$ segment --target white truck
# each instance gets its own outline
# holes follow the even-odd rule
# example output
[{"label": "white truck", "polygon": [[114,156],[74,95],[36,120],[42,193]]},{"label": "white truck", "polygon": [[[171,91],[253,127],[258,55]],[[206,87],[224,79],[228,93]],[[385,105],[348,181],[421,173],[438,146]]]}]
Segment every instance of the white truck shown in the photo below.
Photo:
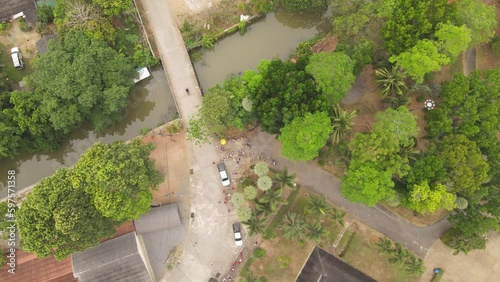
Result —
[{"label": "white truck", "polygon": [[223,186],[226,187],[230,185],[230,181],[228,176],[227,173],[224,163],[220,163],[218,164],[217,165],[218,171],[219,171]]}]

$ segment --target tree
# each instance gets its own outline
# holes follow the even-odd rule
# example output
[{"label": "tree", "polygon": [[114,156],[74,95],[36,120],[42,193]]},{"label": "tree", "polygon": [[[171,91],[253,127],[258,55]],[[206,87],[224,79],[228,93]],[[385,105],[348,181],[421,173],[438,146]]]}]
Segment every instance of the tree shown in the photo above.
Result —
[{"label": "tree", "polygon": [[296,187],[295,178],[297,177],[296,173],[288,174],[288,170],[286,166],[282,172],[278,172],[274,175],[274,179],[277,183],[278,182],[280,188],[284,188],[286,186],[290,187],[295,189]]},{"label": "tree", "polygon": [[389,239],[386,237],[380,237],[378,241],[378,242],[374,243],[379,247],[379,252],[383,254],[391,254],[393,250],[393,242]]},{"label": "tree", "polygon": [[352,111],[349,113],[345,110],[341,109],[339,104],[335,104],[333,107],[332,121],[332,127],[333,133],[331,138],[334,144],[338,144],[343,137],[347,134],[347,132],[351,130],[354,124],[354,119],[357,115],[357,111]]},{"label": "tree", "polygon": [[404,264],[408,257],[412,256],[411,255],[400,243],[396,243],[395,245],[395,249],[391,252],[389,260],[390,263],[397,264],[401,266],[404,265]]},{"label": "tree", "polygon": [[281,60],[263,61],[258,66],[259,74],[252,71],[248,71],[243,75],[241,84],[245,86],[248,90],[248,96],[253,105],[252,113],[258,118],[264,131],[274,134],[279,133],[281,128],[289,123],[297,117],[301,117],[308,113],[312,113],[320,111],[328,111],[330,107],[326,96],[316,92],[314,82],[311,76],[304,71],[306,63],[306,59],[299,59],[295,64],[289,61],[282,62]]},{"label": "tree", "polygon": [[282,128],[281,133],[278,139],[282,142],[282,146],[281,151],[282,155],[291,160],[310,160],[318,156],[318,152],[325,144],[332,130],[331,126],[331,122],[328,116],[325,112],[319,112],[312,114],[308,113],[303,117],[296,118],[288,125]]},{"label": "tree", "polygon": [[410,190],[409,201],[409,207],[422,214],[427,214],[435,212],[437,209],[442,208],[449,210],[453,210],[455,207],[455,196],[451,193],[447,192],[445,186],[441,184],[437,184],[431,189],[427,182],[422,182],[422,183],[413,185]]},{"label": "tree", "polygon": [[353,47],[361,41],[368,39],[375,39],[374,36],[379,36],[381,24],[381,19],[377,14],[377,13],[384,1],[350,0],[339,0],[337,1],[331,1],[332,19],[332,33],[338,37],[340,41],[349,43]]},{"label": "tree", "polygon": [[390,71],[385,67],[375,70],[375,74],[377,79],[377,82],[382,91],[383,97],[389,96],[393,94],[402,95],[407,88],[406,83],[405,85],[406,72],[398,65],[392,67]]},{"label": "tree", "polygon": [[468,207],[468,203],[467,199],[466,199],[462,197],[456,197],[455,202],[456,208],[459,209],[463,210],[467,208]]},{"label": "tree", "polygon": [[329,99],[333,103],[339,103],[345,96],[351,88],[355,80],[355,77],[353,73],[355,62],[352,60],[345,54],[341,52],[324,52],[311,55],[308,64],[305,68],[305,71],[311,75],[316,82],[318,90],[322,91]]},{"label": "tree", "polygon": [[243,222],[243,224],[247,225],[247,226],[249,230],[249,235],[251,236],[256,234],[257,233],[261,234],[264,232],[265,224],[267,220],[266,218],[258,216],[256,211],[252,211],[252,215],[248,221]]},{"label": "tree", "polygon": [[423,262],[422,259],[418,258],[412,254],[405,262],[405,272],[411,275],[415,275],[416,276],[420,275],[425,272],[425,267]]},{"label": "tree", "polygon": [[487,240],[484,235],[478,236],[464,236],[458,231],[452,228],[445,233],[441,239],[444,244],[454,249],[453,255],[456,255],[462,252],[466,254],[473,250],[484,250],[486,247]]},{"label": "tree", "polygon": [[416,83],[422,83],[424,79],[424,75],[431,72],[440,70],[442,65],[446,65],[450,62],[450,58],[443,54],[439,53],[438,47],[432,41],[425,39],[416,42],[416,44],[408,50],[403,52],[398,55],[394,55],[389,58],[390,63],[396,63],[401,66]]},{"label": "tree", "polygon": [[282,197],[283,191],[282,187],[277,189],[271,190],[266,191],[266,192],[263,196],[259,198],[258,203],[268,205],[271,212],[275,212],[278,203],[286,203],[286,200]]},{"label": "tree", "polygon": [[255,187],[253,186],[248,186],[244,188],[244,195],[247,200],[251,200],[250,201],[255,199],[257,195],[257,191]]},{"label": "tree", "polygon": [[332,208],[326,201],[325,197],[322,195],[318,196],[310,196],[308,199],[307,205],[305,209],[305,214],[310,215],[314,218],[319,218],[325,215],[330,212]]},{"label": "tree", "polygon": [[242,193],[236,192],[237,193],[233,193],[231,197],[231,202],[237,207],[242,205],[244,201],[244,195]]},{"label": "tree", "polygon": [[22,248],[26,251],[34,253],[39,257],[46,257],[52,254],[60,261],[69,255],[97,245],[100,239],[112,236],[115,231],[113,220],[102,215],[93,204],[92,197],[85,193],[82,186],[74,186],[71,181],[72,175],[70,170],[64,168],[57,170],[53,176],[45,178],[37,185],[27,197],[16,214],[20,237],[22,241]]},{"label": "tree", "polygon": [[115,16],[119,15],[120,12],[130,10],[133,6],[133,2],[129,0],[115,0],[111,1],[107,0],[92,0],[93,4],[98,6],[101,7],[105,15],[111,16]]},{"label": "tree", "polygon": [[400,146],[404,146],[408,144],[412,138],[418,136],[418,128],[416,120],[417,117],[407,108],[403,106],[401,106],[395,110],[391,108],[386,109],[385,111],[379,112],[376,115],[376,121],[373,125],[373,132],[380,135],[389,134],[393,134],[398,139]]},{"label": "tree", "polygon": [[255,164],[254,169],[255,175],[256,173],[259,177],[266,176],[269,170],[269,168],[266,162],[262,161],[260,161]]},{"label": "tree", "polygon": [[464,24],[471,30],[471,39],[470,46],[473,47],[481,43],[486,43],[494,36],[496,25],[495,6],[485,4],[478,0],[462,0],[457,2],[457,7],[460,12],[456,15],[457,23],[460,25]]},{"label": "tree", "polygon": [[343,218],[345,217],[346,213],[345,211],[342,211],[335,208],[331,208],[327,216],[330,220],[332,220],[336,222],[342,227],[344,226],[344,223]]},{"label": "tree", "polygon": [[85,191],[93,197],[93,203],[102,214],[119,222],[137,219],[143,214],[149,211],[152,200],[151,189],[155,188],[163,181],[163,177],[156,169],[154,163],[148,156],[154,148],[153,144],[142,145],[139,139],[135,139],[127,144],[123,142],[115,142],[111,144],[96,143],[84,153],[74,167],[74,173],[73,186],[84,187]]},{"label": "tree", "polygon": [[392,173],[388,171],[379,170],[369,163],[358,166],[354,166],[351,164],[341,184],[341,192],[344,197],[352,202],[359,202],[369,206],[373,206],[380,201],[384,199],[394,197],[395,192],[392,188],[394,187],[394,183],[391,178]]},{"label": "tree", "polygon": [[243,205],[238,207],[237,214],[238,219],[242,222],[246,222],[247,221],[251,218],[252,214],[252,213],[251,209],[247,206],[245,205]]},{"label": "tree", "polygon": [[257,181],[257,187],[263,191],[268,191],[272,186],[272,179],[268,176],[267,175],[265,176],[259,177]]},{"label": "tree", "polygon": [[283,222],[280,228],[283,232],[283,237],[292,240],[296,241],[302,239],[305,235],[306,227],[306,223],[303,217],[299,214],[292,212],[288,212],[283,218]]},{"label": "tree", "polygon": [[101,40],[91,39],[81,32],[70,32],[49,46],[49,51],[34,63],[34,71],[30,78],[35,88],[33,95],[35,99],[39,99],[39,108],[42,115],[47,117],[50,125],[54,130],[68,133],[85,121],[90,121],[94,128],[99,131],[121,119],[123,110],[127,104],[127,98],[132,82],[134,71],[132,66],[126,58],[109,47]]},{"label": "tree", "polygon": [[328,5],[328,0],[278,0],[278,4],[279,2],[283,7],[289,11],[298,12],[322,11],[326,10],[326,9]]},{"label": "tree", "polygon": [[308,240],[314,240],[319,243],[322,239],[325,235],[326,237],[327,232],[321,224],[320,222],[316,222],[316,223],[307,225],[307,231],[306,236]]},{"label": "tree", "polygon": [[453,60],[459,55],[461,51],[466,50],[468,46],[471,41],[471,33],[469,29],[464,25],[460,26],[456,26],[449,23],[441,23],[437,25],[437,29],[434,35],[436,38],[440,49],[447,53],[448,57]]}]

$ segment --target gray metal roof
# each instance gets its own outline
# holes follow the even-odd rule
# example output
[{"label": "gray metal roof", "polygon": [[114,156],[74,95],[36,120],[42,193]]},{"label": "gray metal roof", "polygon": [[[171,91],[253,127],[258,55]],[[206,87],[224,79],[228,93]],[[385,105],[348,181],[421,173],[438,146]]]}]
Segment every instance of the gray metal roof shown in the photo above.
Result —
[{"label": "gray metal roof", "polygon": [[0,0],[0,19],[8,18],[9,17],[20,12],[25,12],[26,15],[29,11],[34,11],[35,9],[35,5],[33,0]]},{"label": "gray metal roof", "polygon": [[50,34],[52,35],[46,35],[42,37],[41,38],[41,39],[36,42],[36,45],[39,55],[42,55],[48,51],[48,41],[52,39],[56,39],[58,35],[54,34]]},{"label": "gray metal roof", "polygon": [[137,220],[134,221],[137,234],[143,234],[162,230],[177,227],[182,225],[177,204],[173,203],[168,205],[152,208],[147,214],[143,215]]},{"label": "gray metal roof", "polygon": [[135,234],[132,232],[102,243],[98,246],[72,255],[72,262],[74,277],[78,277],[80,282],[116,282],[120,281],[141,282],[150,282],[152,281],[148,273],[144,262],[139,254]]}]

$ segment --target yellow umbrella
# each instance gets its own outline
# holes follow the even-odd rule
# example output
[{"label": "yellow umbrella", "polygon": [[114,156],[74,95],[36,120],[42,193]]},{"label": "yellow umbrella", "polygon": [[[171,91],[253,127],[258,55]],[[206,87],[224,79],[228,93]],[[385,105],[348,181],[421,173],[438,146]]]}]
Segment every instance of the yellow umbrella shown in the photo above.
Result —
[{"label": "yellow umbrella", "polygon": [[222,138],[221,140],[220,138],[220,144],[223,145],[227,143],[226,139]]}]

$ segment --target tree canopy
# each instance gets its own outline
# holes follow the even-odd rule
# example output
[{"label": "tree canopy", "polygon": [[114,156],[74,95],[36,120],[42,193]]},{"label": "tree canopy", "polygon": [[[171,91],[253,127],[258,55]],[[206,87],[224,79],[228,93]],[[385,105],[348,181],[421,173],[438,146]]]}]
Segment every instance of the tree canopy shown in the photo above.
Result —
[{"label": "tree canopy", "polygon": [[318,156],[318,151],[325,145],[328,138],[332,131],[331,122],[326,112],[318,112],[313,114],[307,113],[302,117],[295,118],[292,122],[281,129],[281,134],[278,139],[282,142],[282,147],[281,151],[282,155],[291,160],[311,160]]},{"label": "tree canopy", "polygon": [[437,29],[434,35],[436,37],[438,44],[437,44],[442,51],[446,52],[450,59],[454,59],[458,56],[461,51],[466,50],[468,46],[471,41],[471,31],[464,25],[460,26],[456,26],[449,23],[441,23],[437,25]]},{"label": "tree canopy", "polygon": [[322,11],[326,10],[327,7],[329,2],[328,0],[278,0],[277,2],[283,6],[286,9],[290,11],[297,12],[318,11]]},{"label": "tree canopy", "polygon": [[413,185],[410,191],[409,201],[410,203],[410,207],[416,211],[423,214],[433,213],[440,208],[444,208],[448,210],[453,210],[455,207],[455,195],[447,191],[445,186],[441,184],[437,184],[432,189],[427,182],[421,182],[423,183]]},{"label": "tree canopy", "polygon": [[476,46],[481,43],[489,42],[495,33],[495,29],[497,25],[495,11],[495,7],[492,5],[488,5],[479,0],[461,0],[456,2],[457,7],[460,12],[456,14],[456,19],[459,25],[465,24],[471,30],[471,41],[470,43],[471,47]]},{"label": "tree canopy", "polygon": [[341,101],[351,88],[355,80],[355,77],[353,73],[355,62],[352,60],[345,54],[341,52],[320,52],[322,53],[317,53],[310,56],[308,65],[306,66],[305,71],[311,75],[315,79],[318,89],[326,95],[332,103],[338,103]]}]

